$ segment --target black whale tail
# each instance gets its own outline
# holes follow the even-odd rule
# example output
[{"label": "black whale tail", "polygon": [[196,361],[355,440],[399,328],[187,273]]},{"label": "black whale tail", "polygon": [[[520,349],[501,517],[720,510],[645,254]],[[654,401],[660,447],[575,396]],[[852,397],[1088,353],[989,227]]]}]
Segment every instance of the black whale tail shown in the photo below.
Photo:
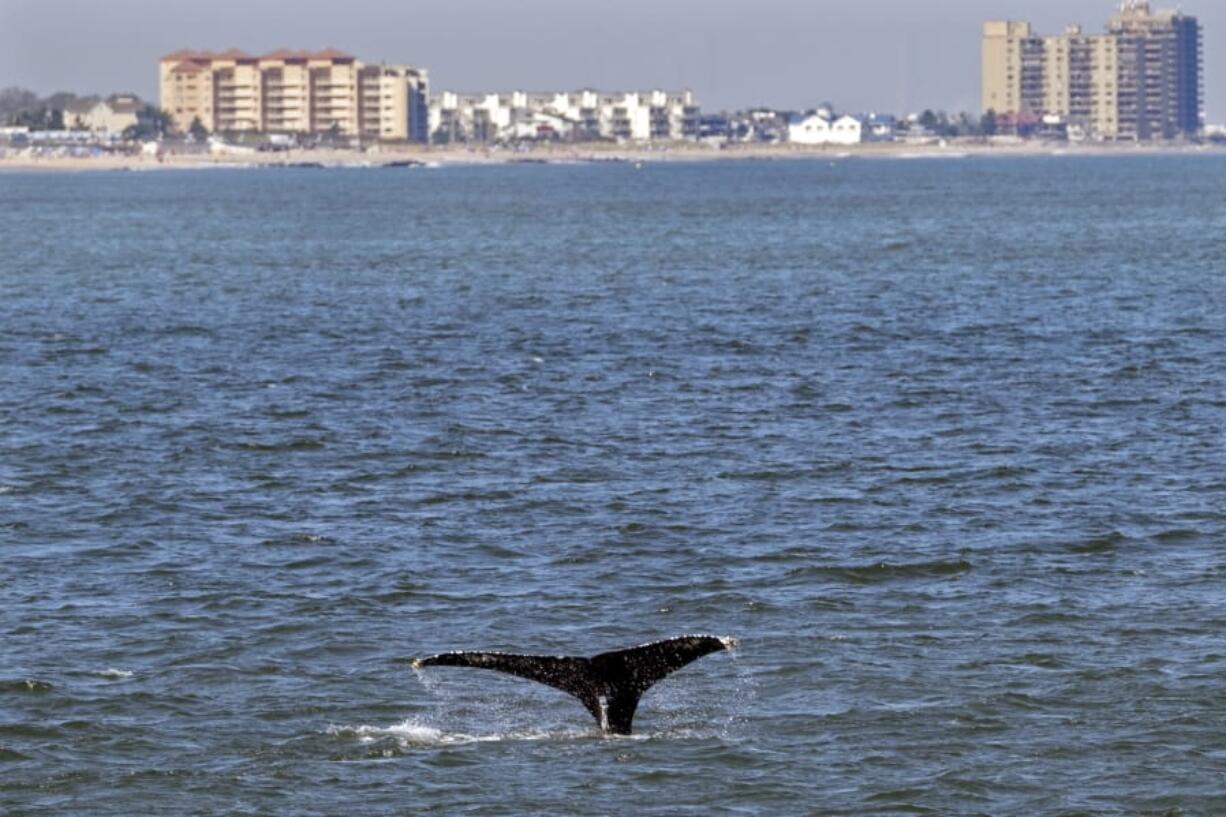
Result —
[{"label": "black whale tail", "polygon": [[603,653],[590,657],[521,655],[491,652],[454,652],[413,660],[412,667],[455,666],[491,669],[552,686],[578,698],[606,732],[616,734],[630,734],[634,716],[640,699],[649,688],[673,672],[697,659],[714,652],[736,647],[736,639],[706,635],[688,635],[625,649]]}]

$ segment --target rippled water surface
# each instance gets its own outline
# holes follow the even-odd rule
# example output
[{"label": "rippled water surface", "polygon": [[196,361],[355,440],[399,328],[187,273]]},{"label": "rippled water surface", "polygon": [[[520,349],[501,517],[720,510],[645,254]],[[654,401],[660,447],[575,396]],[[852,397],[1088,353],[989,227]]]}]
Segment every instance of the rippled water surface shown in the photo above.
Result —
[{"label": "rippled water surface", "polygon": [[[1190,157],[578,166],[0,176],[0,811],[6,814],[1215,815],[1226,813],[1226,281],[1226,161]],[[695,662],[644,698],[633,738],[603,739],[579,704],[547,688],[474,670],[411,671],[404,658],[458,647],[587,654],[693,630],[740,636],[741,650]]]}]

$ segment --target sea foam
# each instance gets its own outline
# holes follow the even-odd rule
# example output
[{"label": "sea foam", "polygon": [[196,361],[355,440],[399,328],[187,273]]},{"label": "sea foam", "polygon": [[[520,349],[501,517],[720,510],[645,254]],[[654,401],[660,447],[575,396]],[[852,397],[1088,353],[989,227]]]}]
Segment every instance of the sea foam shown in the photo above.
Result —
[{"label": "sea foam", "polygon": [[398,724],[382,727],[369,725],[329,727],[327,733],[335,737],[352,740],[365,744],[389,737],[396,739],[404,749],[415,746],[440,746],[515,741],[573,740],[593,737],[596,733],[591,730],[532,730],[497,732],[481,735],[447,731],[408,719]]}]

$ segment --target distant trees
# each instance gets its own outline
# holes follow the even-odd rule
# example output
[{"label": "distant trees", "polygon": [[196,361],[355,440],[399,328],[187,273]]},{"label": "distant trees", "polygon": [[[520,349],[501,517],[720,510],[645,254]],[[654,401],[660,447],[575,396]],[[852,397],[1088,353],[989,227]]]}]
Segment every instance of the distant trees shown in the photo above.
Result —
[{"label": "distant trees", "polygon": [[43,99],[33,92],[26,89],[15,87],[0,88],[0,125],[7,126],[27,127],[33,130],[63,130],[66,125],[63,112],[68,104],[81,100],[96,100],[98,97],[81,97],[69,92],[58,92]]},{"label": "distant trees", "polygon": [[27,127],[33,130],[62,130],[66,127],[63,111],[71,103],[81,100],[96,100],[98,97],[81,97],[69,92],[58,92],[42,99],[32,91],[16,87],[8,87],[0,90],[0,125],[8,126]]},{"label": "distant trees", "polygon": [[198,116],[192,119],[188,132],[195,142],[205,142],[209,135],[209,131]]},{"label": "distant trees", "polygon": [[343,131],[339,122],[333,122],[327,129],[321,132],[316,137],[314,142],[318,145],[332,147],[339,147],[348,143],[348,138]]},{"label": "distant trees", "polygon": [[998,133],[999,126],[995,112],[989,111],[980,117],[964,112],[952,115],[944,111],[935,111],[928,109],[917,116],[913,116],[908,123],[903,123],[900,127],[901,132],[921,128],[923,133],[943,138],[968,137],[982,137],[993,136]]},{"label": "distant trees", "polygon": [[163,110],[152,105],[147,105],[137,113],[137,124],[128,127],[123,134],[123,138],[130,141],[148,141],[160,139],[173,131],[170,115]]},{"label": "distant trees", "polygon": [[[63,130],[68,127],[81,128],[83,124],[78,117],[67,123],[64,116],[64,109],[72,103],[80,101],[96,102],[100,99],[95,96],[81,96],[68,92],[58,92],[43,99],[30,90],[14,87],[0,89],[0,125],[7,126],[26,127],[32,130]],[[124,137],[128,139],[147,140],[160,138],[172,132],[171,118],[166,112],[152,105],[146,105],[137,115],[137,124],[125,130]]]},{"label": "distant trees", "polygon": [[39,97],[31,91],[15,87],[0,88],[0,124],[11,125],[15,123],[15,119],[20,115],[32,112],[43,106]]},{"label": "distant trees", "polygon": [[42,105],[31,110],[22,111],[8,119],[11,126],[24,127],[37,131],[46,130],[64,130],[63,110],[52,110]]},{"label": "distant trees", "polygon": [[98,102],[100,98],[92,95],[82,96],[69,92],[61,91],[50,95],[42,101],[42,102],[48,110],[58,111],[63,112],[68,105],[75,102],[83,101]]}]

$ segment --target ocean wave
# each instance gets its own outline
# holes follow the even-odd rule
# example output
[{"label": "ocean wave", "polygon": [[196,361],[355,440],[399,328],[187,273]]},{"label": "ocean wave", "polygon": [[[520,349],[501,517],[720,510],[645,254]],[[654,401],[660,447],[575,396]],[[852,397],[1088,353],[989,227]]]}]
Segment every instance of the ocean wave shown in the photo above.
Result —
[{"label": "ocean wave", "polygon": [[45,694],[54,690],[54,686],[49,682],[31,678],[24,679],[13,679],[0,681],[0,693],[37,694]]},{"label": "ocean wave", "polygon": [[864,565],[847,565],[809,566],[795,569],[788,574],[789,579],[801,579],[821,577],[845,581],[856,584],[869,584],[918,578],[944,578],[957,576],[972,570],[972,564],[964,559],[952,561],[936,561],[913,563],[899,563],[881,562]]},{"label": "ocean wave", "polygon": [[[658,740],[706,739],[723,733],[708,726],[669,724],[628,735],[616,735],[603,733],[593,728],[519,729],[478,734],[441,729],[410,720],[384,727],[370,725],[348,726],[331,726],[325,732],[330,737],[366,746],[393,739],[400,750],[498,743],[564,742],[596,740],[640,742]],[[390,756],[385,751],[378,756]]]},{"label": "ocean wave", "polygon": [[243,442],[236,444],[240,450],[265,453],[266,452],[282,452],[317,451],[326,448],[326,441],[320,438],[303,437],[279,442]]}]

